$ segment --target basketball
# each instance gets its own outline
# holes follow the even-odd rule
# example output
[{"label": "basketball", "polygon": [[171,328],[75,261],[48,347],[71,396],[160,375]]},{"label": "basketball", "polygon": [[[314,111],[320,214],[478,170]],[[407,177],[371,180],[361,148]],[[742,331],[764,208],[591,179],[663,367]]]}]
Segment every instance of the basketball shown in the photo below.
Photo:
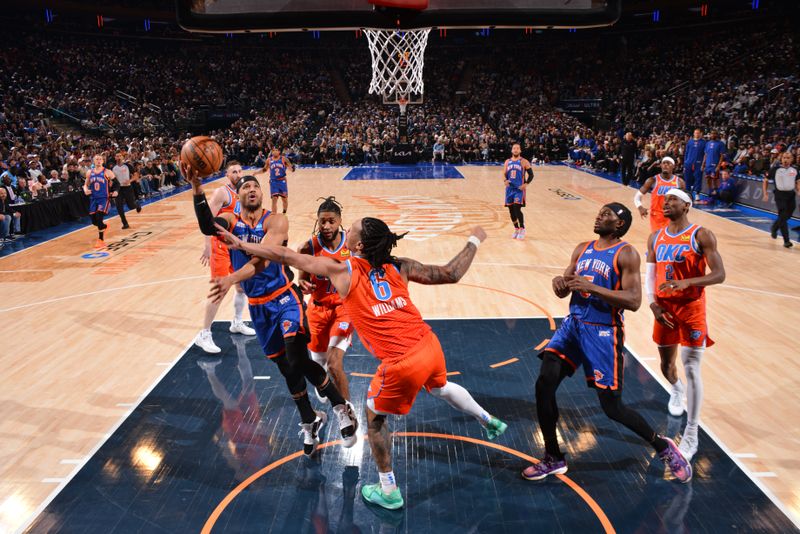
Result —
[{"label": "basketball", "polygon": [[180,155],[181,163],[186,165],[196,170],[202,178],[217,172],[220,168],[223,160],[223,153],[220,145],[210,138],[206,136],[197,136],[191,138],[183,144]]}]

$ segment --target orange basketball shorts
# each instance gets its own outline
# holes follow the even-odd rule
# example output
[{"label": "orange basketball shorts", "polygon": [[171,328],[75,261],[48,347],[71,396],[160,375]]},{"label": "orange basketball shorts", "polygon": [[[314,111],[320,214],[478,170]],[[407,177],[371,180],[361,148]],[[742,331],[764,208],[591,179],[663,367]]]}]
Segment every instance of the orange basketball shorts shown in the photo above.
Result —
[{"label": "orange basketball shorts", "polygon": [[234,272],[232,266],[228,249],[226,245],[220,240],[215,237],[211,237],[211,248],[210,265],[212,277],[216,278],[226,276]]},{"label": "orange basketball shorts", "polygon": [[429,332],[402,358],[391,362],[383,361],[379,366],[368,390],[368,399],[372,399],[375,409],[383,413],[401,415],[408,414],[418,393],[423,387],[429,390],[442,387],[447,383],[445,358],[438,339],[433,332]]},{"label": "orange basketball shorts", "polygon": [[708,336],[708,330],[705,306],[705,298],[686,301],[669,300],[656,298],[656,302],[668,313],[672,316],[672,321],[675,326],[671,329],[657,321],[654,322],[653,339],[656,344],[660,346],[680,345],[696,347],[713,345],[715,343]]},{"label": "orange basketball shorts", "polygon": [[336,337],[347,338],[351,336],[354,328],[349,318],[342,305],[331,307],[317,305],[312,303],[308,306],[307,315],[311,338],[308,348],[311,352],[323,353],[327,351],[329,346],[330,340]]}]

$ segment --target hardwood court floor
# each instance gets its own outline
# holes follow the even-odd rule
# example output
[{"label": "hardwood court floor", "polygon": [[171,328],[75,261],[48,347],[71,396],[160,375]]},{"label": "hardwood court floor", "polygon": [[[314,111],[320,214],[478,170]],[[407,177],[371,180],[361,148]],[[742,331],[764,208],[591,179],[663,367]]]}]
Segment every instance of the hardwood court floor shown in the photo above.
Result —
[{"label": "hardwood court floor", "polygon": [[[0,531],[18,528],[85,456],[89,455],[191,341],[201,324],[208,274],[198,261],[203,241],[194,220],[189,192],[146,207],[142,214],[130,214],[131,231],[120,231],[118,218],[111,218],[105,257],[86,257],[95,236],[90,227],[0,260],[0,337],[3,341],[0,403]],[[459,287],[413,287],[414,300],[427,318],[565,315],[568,303],[553,296],[549,280],[563,270],[576,243],[591,238],[593,218],[602,203],[619,200],[632,207],[632,190],[566,167],[539,167],[528,195],[526,242],[510,240],[511,228],[503,203],[498,167],[462,167],[463,180],[341,181],[348,169],[303,169],[290,176],[290,244],[294,247],[310,235],[319,196],[333,194],[344,204],[344,224],[367,214],[381,217],[398,229],[412,230],[397,251],[430,263],[445,262],[461,248],[472,225],[482,224],[490,236]],[[794,453],[800,439],[798,364],[795,358],[800,309],[800,275],[796,250],[786,250],[762,232],[709,214],[694,211],[689,218],[715,231],[728,275],[726,284],[708,289],[708,308],[711,336],[718,343],[707,351],[702,365],[705,383],[704,425],[790,510],[800,516],[800,471]],[[658,376],[657,350],[651,340],[652,316],[646,307],[627,316],[627,346]],[[649,225],[637,219],[627,237],[643,253]],[[228,319],[232,306],[229,296],[217,318]]]}]

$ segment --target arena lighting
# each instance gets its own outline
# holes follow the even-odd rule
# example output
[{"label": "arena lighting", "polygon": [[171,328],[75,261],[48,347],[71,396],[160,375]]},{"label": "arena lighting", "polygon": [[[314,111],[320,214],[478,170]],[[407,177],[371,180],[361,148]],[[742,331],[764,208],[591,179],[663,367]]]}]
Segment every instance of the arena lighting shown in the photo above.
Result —
[{"label": "arena lighting", "polygon": [[[700,13],[702,17],[704,17],[708,15],[708,4],[702,4],[700,8]],[[756,1],[758,0],[753,0]]]},{"label": "arena lighting", "polygon": [[759,7],[759,0],[752,0],[751,7],[753,10],[757,10]]},{"label": "arena lighting", "polygon": [[653,22],[659,22],[660,20],[660,10],[654,10],[652,14],[653,20]]},{"label": "arena lighting", "polygon": [[97,24],[98,28],[102,29],[104,24],[104,20],[103,15],[99,14],[97,16]]}]

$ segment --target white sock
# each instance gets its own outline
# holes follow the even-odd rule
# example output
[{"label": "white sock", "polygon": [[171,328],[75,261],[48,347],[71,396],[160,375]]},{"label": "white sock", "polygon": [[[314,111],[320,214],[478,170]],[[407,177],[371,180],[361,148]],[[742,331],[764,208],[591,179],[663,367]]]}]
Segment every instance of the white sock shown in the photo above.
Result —
[{"label": "white sock", "polygon": [[683,384],[681,380],[679,378],[676,383],[672,385],[672,390],[680,393],[683,394],[685,393],[685,389]]},{"label": "white sock", "polygon": [[687,425],[684,430],[683,434],[684,438],[687,436],[692,436],[696,439],[698,435],[698,425],[696,424],[687,424]]},{"label": "white sock", "polygon": [[384,473],[379,471],[379,476],[382,492],[387,495],[394,491],[397,487],[396,480],[393,471],[391,471]]},{"label": "white sock", "polygon": [[235,291],[234,302],[234,322],[241,322],[242,320],[244,308],[247,302],[247,298],[245,294],[241,292]]},{"label": "white sock", "polygon": [[328,370],[328,366],[326,357],[326,353],[315,352],[308,350],[312,360],[317,363],[324,368],[327,373]]},{"label": "white sock", "polygon": [[684,347],[681,347],[681,355],[687,380],[686,396],[687,400],[687,426],[692,426],[697,427],[703,394],[703,385],[700,370],[700,365],[704,347]]},{"label": "white sock", "polygon": [[477,419],[483,424],[488,423],[492,416],[478,404],[467,390],[461,386],[455,383],[447,382],[444,387],[431,389],[431,394],[446,401],[449,404],[456,409],[471,415]]}]

